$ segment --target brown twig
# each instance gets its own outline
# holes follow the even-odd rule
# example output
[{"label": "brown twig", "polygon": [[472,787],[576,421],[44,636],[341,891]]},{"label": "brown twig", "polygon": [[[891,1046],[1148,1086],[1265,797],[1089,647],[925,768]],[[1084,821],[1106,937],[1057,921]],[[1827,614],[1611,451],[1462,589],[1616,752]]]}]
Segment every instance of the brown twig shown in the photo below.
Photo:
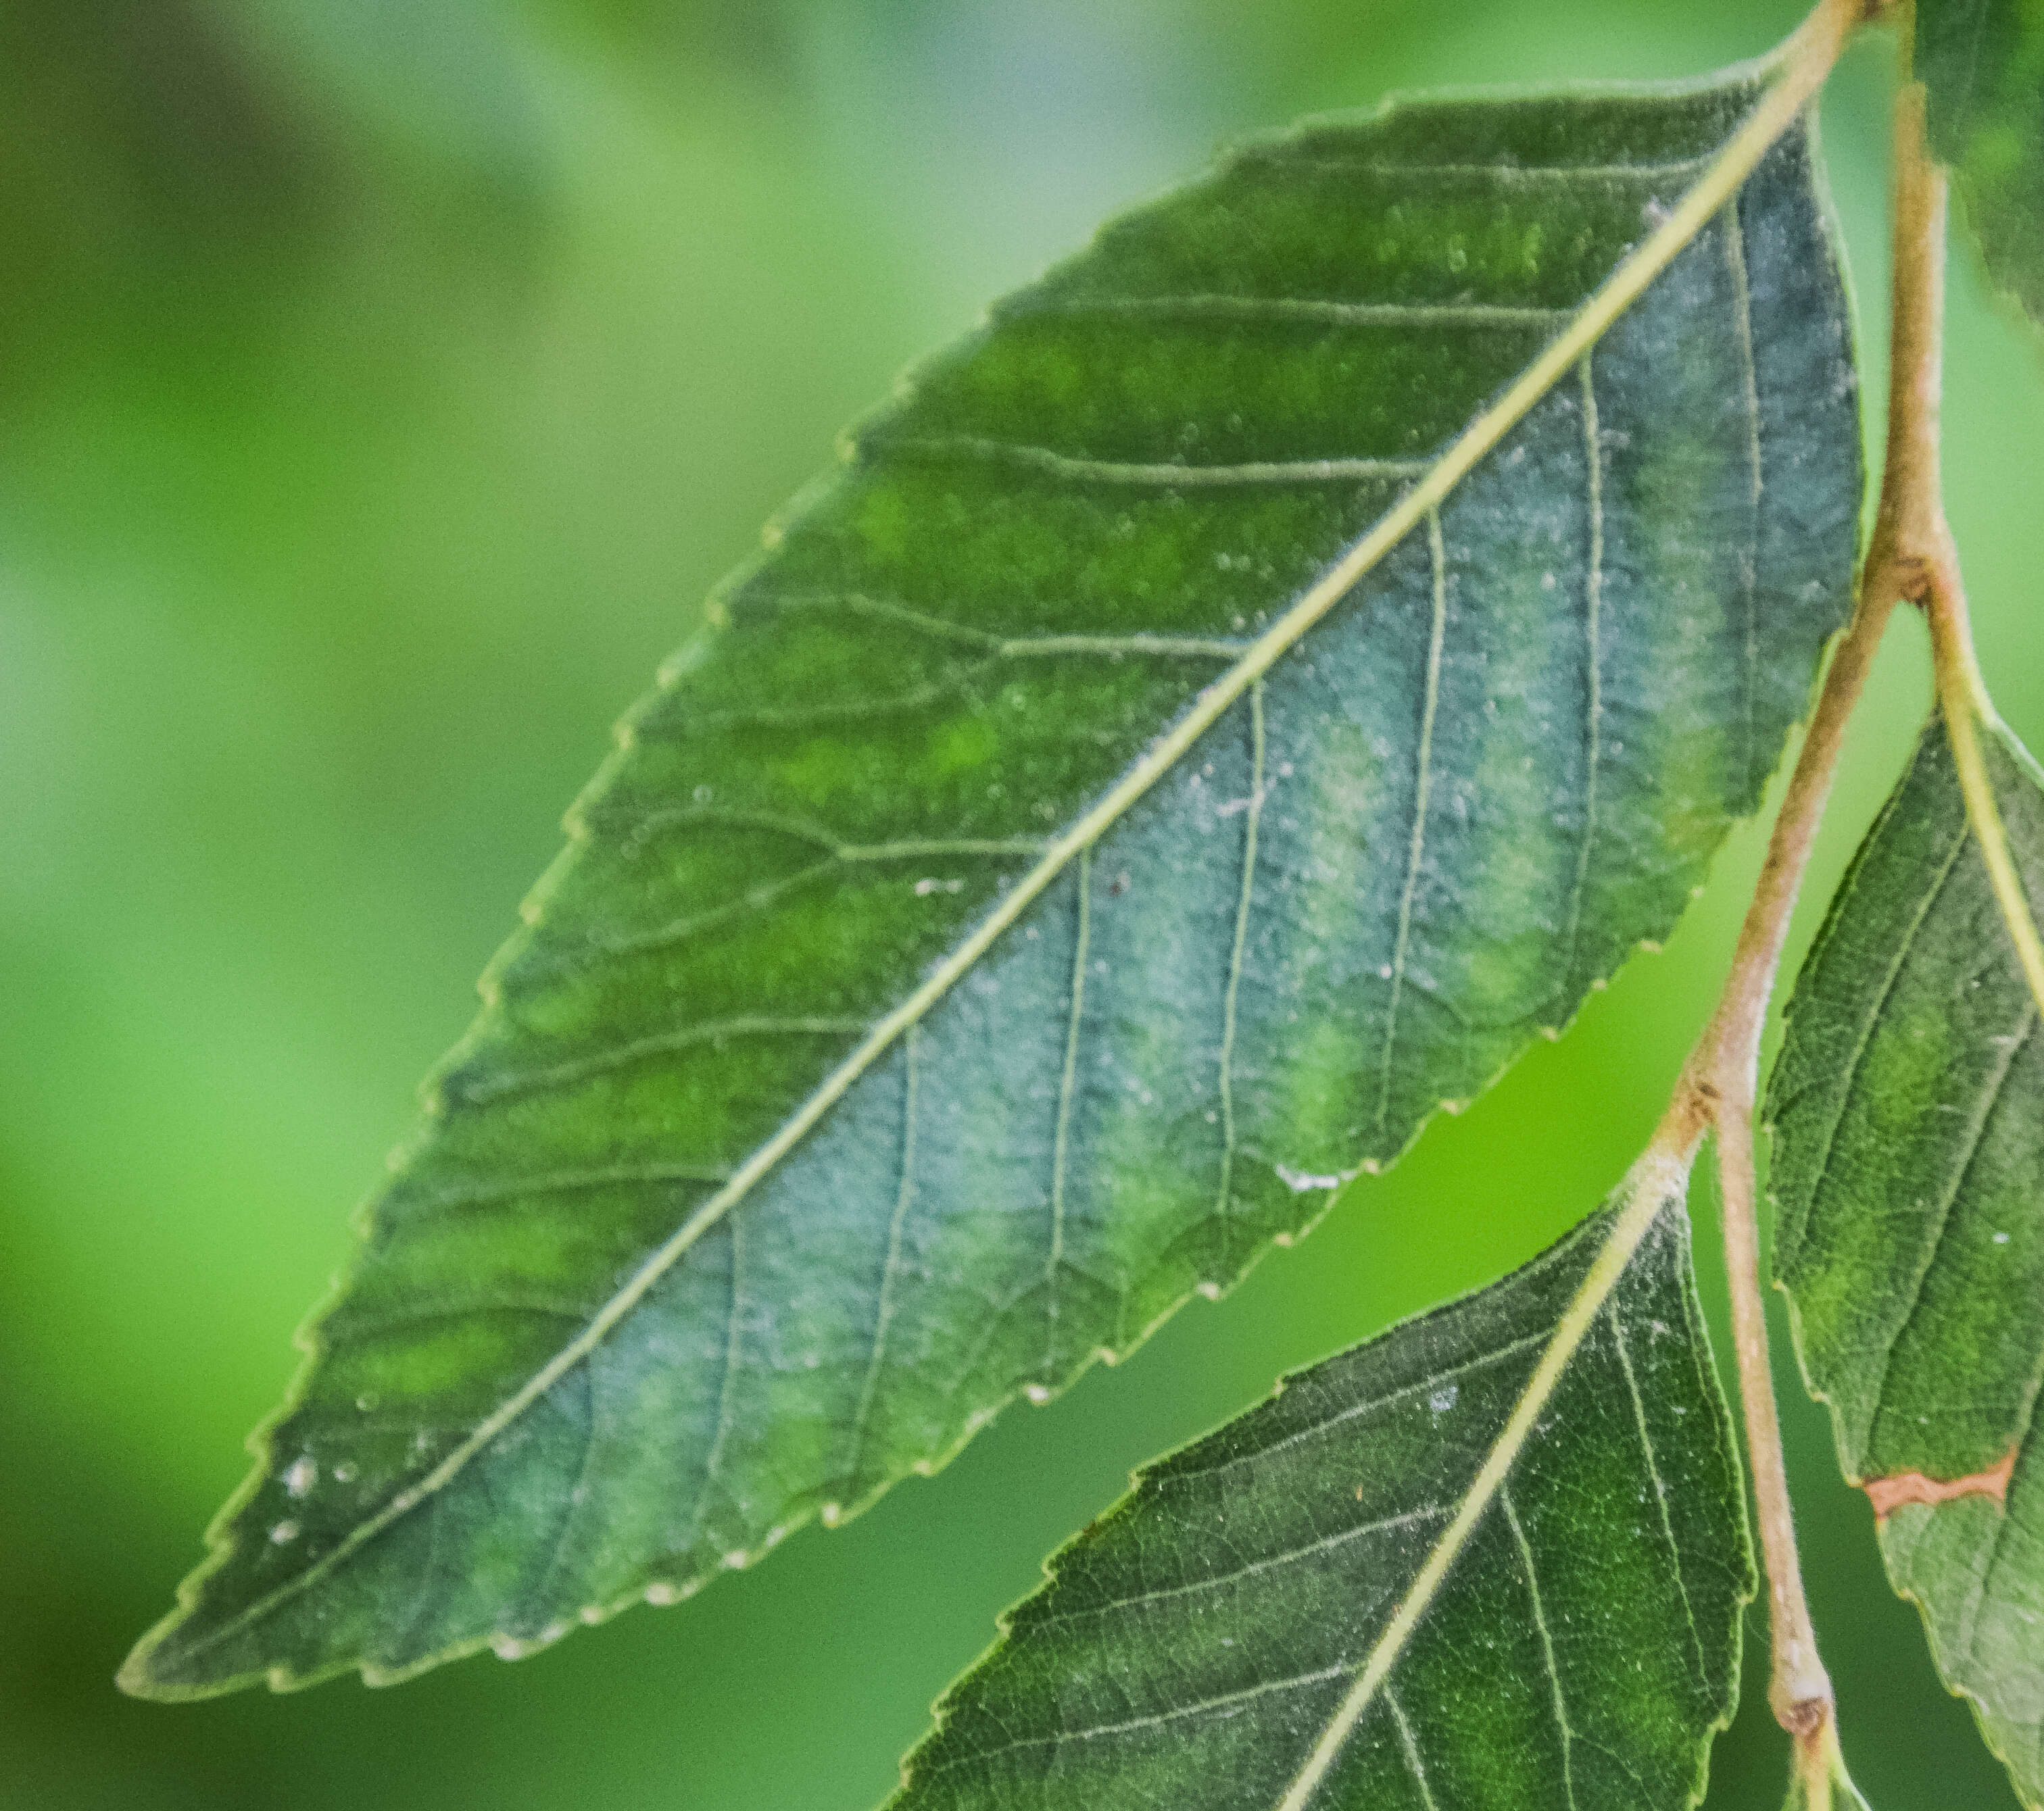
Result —
[{"label": "brown twig", "polygon": [[[1946,182],[1924,153],[1923,90],[1906,75],[1895,108],[1894,256],[1891,402],[1882,491],[1853,627],[1836,649],[1777,819],[1718,1007],[1684,1069],[1657,1142],[1692,1152],[1707,1130],[1716,1130],[1736,1365],[1768,1587],[1773,1653],[1769,1705],[1796,1744],[1796,1774],[1812,1803],[1829,1803],[1833,1786],[1850,1790],[1838,1753],[1834,1691],[1821,1660],[1800,1575],[1770,1365],[1760,1267],[1753,1135],[1760,1042],[1791,915],[1837,764],[1844,730],[1895,604],[1948,594],[1957,570],[1940,500],[1938,454]],[[1906,3],[1896,10],[1906,44],[1911,20]]]},{"label": "brown twig", "polygon": [[1707,1130],[1716,1130],[1735,1358],[1769,1594],[1773,1659],[1769,1701],[1778,1721],[1801,1742],[1814,1742],[1832,1718],[1833,1691],[1820,1659],[1803,1587],[1773,1387],[1762,1287],[1752,1142],[1760,1041],[1792,913],[1833,780],[1844,731],[1897,598],[1863,585],[1856,621],[1837,647],[1789,783],[1716,1011],[1685,1064],[1655,1142],[1672,1151],[1692,1153]]}]

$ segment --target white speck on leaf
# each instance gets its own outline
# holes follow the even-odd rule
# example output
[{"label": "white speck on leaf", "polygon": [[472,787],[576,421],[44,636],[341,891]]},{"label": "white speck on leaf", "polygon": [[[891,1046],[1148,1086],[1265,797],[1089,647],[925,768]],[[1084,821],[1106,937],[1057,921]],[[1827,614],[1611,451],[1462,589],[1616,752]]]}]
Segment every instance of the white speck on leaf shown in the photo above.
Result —
[{"label": "white speck on leaf", "polygon": [[1353,1177],[1354,1171],[1323,1174],[1297,1170],[1281,1163],[1274,1166],[1277,1175],[1295,1193],[1318,1189],[1336,1189]]}]

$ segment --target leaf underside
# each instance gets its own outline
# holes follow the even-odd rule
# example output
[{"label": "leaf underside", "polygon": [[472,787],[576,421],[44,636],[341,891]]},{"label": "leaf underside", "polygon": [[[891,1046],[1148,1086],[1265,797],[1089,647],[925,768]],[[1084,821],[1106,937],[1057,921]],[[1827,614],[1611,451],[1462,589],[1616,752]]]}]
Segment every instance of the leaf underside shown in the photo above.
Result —
[{"label": "leaf underside", "polygon": [[2038,0],[1917,0],[1914,59],[1915,71],[1927,89],[1929,135],[1934,153],[1947,164],[1992,278],[2022,307],[2033,324],[2044,328],[2044,5]]},{"label": "leaf underside", "polygon": [[[1313,1221],[1343,1176],[1394,1158],[1437,1104],[1466,1100],[1681,910],[1731,819],[1753,808],[1848,599],[1862,478],[1850,329],[1806,135],[1792,129],[1716,221],[1425,520],[1252,685],[1244,651],[1374,524],[1695,181],[1762,92],[1750,75],[1717,86],[1530,101],[1409,104],[1249,145],[1204,182],[1126,218],[920,374],[713,601],[710,629],[671,665],[570,819],[573,838],[485,979],[485,1012],[446,1066],[259,1469],[215,1527],[216,1552],[123,1677],[158,1696],[306,1682],[352,1663],[381,1682],[487,1643],[517,1654],[640,1595],[670,1602],[816,1514],[835,1521],[912,1469],[932,1470],[1017,1392],[1044,1399]],[[1240,697],[1083,851],[1046,853],[1212,685]],[[1032,899],[975,961],[958,954],[1012,896]],[[928,1008],[876,1035],[922,986]]]},{"label": "leaf underside", "polygon": [[[1946,1682],[1969,1698],[2027,1804],[2044,1805],[2044,1448],[2036,1408],[2044,1377],[2044,1034],[1967,818],[1942,722],[1934,721],[1858,856],[1794,992],[1768,1108],[1775,1125],[1774,1187],[1781,1207],[1777,1268],[1792,1300],[1809,1386],[1829,1402],[1845,1473],[1869,1489],[1891,1580],[1923,1607],[1936,1662]],[[2033,905],[2044,901],[2044,796],[2034,764],[2004,732],[1988,731],[1983,750],[2015,863]]]},{"label": "leaf underside", "polygon": [[[1266,1402],[1139,1475],[1131,1494],[1051,1560],[1049,1583],[1005,1617],[1003,1639],[939,1704],[937,1728],[909,1757],[891,1811],[1269,1807],[1284,1803],[1493,1446],[1615,1222],[1607,1208],[1516,1275],[1288,1379]],[[1686,1212],[1669,1199],[1597,1314],[1527,1441],[1405,1644],[1303,1801],[1315,1811],[1463,1811],[1508,1805],[1523,1811],[1675,1811],[1700,1799],[1708,1740],[1736,1702],[1740,1611],[1754,1590],[1738,1462],[1689,1276]]]}]

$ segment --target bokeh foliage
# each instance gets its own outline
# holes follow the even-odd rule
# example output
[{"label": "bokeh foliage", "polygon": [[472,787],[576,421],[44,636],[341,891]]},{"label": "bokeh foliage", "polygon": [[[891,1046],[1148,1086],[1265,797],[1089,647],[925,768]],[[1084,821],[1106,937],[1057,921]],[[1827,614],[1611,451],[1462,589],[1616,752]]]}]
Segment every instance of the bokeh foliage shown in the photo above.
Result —
[{"label": "bokeh foliage", "polygon": [[[839,0],[813,5],[158,3],[27,0],[0,17],[0,1806],[871,1805],[936,1690],[979,1649],[1051,1545],[1120,1493],[1128,1467],[1240,1408],[1275,1375],[1531,1256],[1608,1187],[1639,1143],[1714,986],[1758,843],[1748,835],[1719,865],[1719,890],[1663,957],[1637,961],[1567,1042],[1539,1050],[1464,1120],[1439,1124],[1395,1176],[1358,1184],[1315,1236],[1218,1308],[1193,1308],[1126,1370],[1092,1377],[1055,1417],[1011,1417],[935,1485],[911,1484],[852,1529],[793,1541],[770,1567],[516,1668],[479,1659],[386,1696],[348,1686],[175,1711],[117,1700],[110,1675],[244,1464],[237,1444],[291,1367],[290,1324],[346,1251],[345,1211],[410,1117],[412,1082],[470,1016],[470,988],[624,700],[690,628],[703,593],[900,366],[1125,204],[1199,165],[1214,138],[1419,84],[1691,74],[1762,48],[1794,22],[1793,5],[1594,0],[1419,9],[1287,0],[1243,17],[1219,0]],[[1912,1612],[1888,1594],[1861,1498],[1838,1483],[1821,1415],[1789,1401],[1792,1464],[1856,1777],[1885,1811],[2010,1801],[1964,1710],[1939,1698]],[[2044,740],[2044,641],[2029,581],[2044,554],[2044,390],[2022,340],[1955,268],[1947,474],[1989,679],[2017,731]],[[1854,52],[1826,107],[1872,369],[1881,366],[1883,52]],[[1905,621],[1883,664],[1802,921],[1804,934],[1903,760],[1926,696],[1919,637]],[[1716,1805],[1778,1798],[1780,1741],[1752,1692],[1712,1767]]]}]

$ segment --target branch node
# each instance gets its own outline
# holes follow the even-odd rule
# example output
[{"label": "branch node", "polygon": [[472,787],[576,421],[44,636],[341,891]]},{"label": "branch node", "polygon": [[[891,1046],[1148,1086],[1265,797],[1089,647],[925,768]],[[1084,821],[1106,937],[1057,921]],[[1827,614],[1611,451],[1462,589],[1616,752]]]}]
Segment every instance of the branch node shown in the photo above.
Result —
[{"label": "branch node", "polygon": [[1833,1715],[1835,1706],[1831,1695],[1804,1697],[1788,1704],[1777,1713],[1781,1725],[1800,1744],[1808,1747],[1820,1740]]}]

